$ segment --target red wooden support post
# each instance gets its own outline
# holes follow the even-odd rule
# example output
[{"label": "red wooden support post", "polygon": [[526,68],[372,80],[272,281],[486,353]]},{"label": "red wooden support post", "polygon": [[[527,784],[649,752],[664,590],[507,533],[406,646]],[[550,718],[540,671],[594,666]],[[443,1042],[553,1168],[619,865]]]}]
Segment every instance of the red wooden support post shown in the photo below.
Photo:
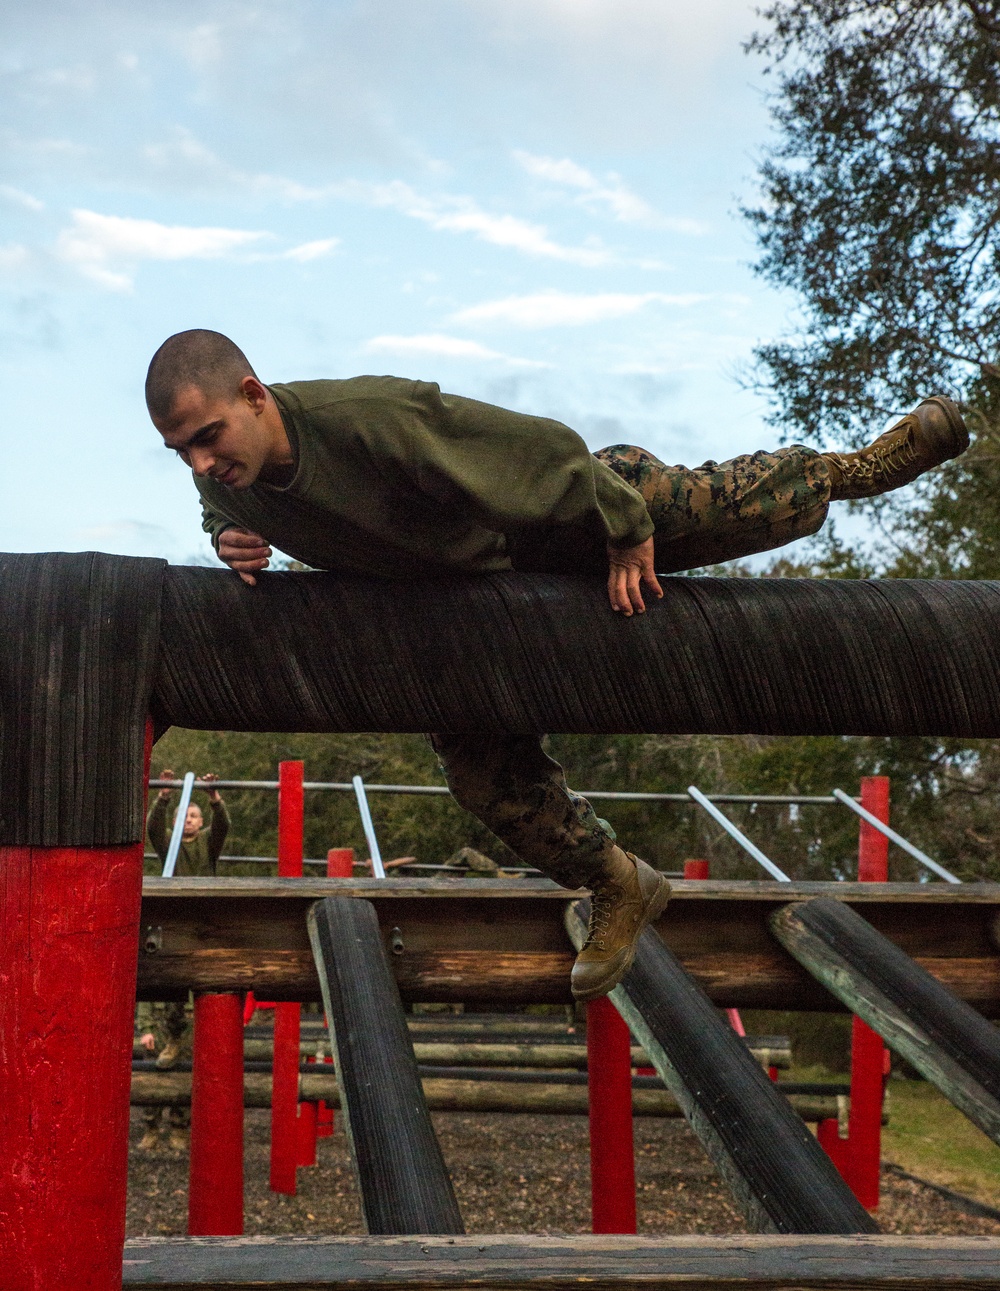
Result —
[{"label": "red wooden support post", "polygon": [[48,1291],[49,1287],[112,1291],[121,1286],[128,1156],[129,1103],[144,845],[140,843],[103,848],[0,847],[0,1283],[5,1291]]},{"label": "red wooden support post", "polygon": [[297,1143],[297,1167],[311,1167],[317,1165],[318,1112],[317,1103],[312,1101],[300,1102],[298,1108],[297,1128],[298,1132]]},{"label": "red wooden support post", "polygon": [[[275,1010],[273,1053],[270,1173],[271,1191],[294,1195],[296,1191],[296,1167],[299,1155],[298,1132],[298,1114],[300,1007],[299,1003],[277,1003]],[[304,764],[297,761],[279,763],[278,877],[302,877],[303,868]]]},{"label": "red wooden support post", "polygon": [[[4,1291],[49,1291],[58,1287],[84,1291],[117,1291],[121,1287],[128,1163],[129,1105],[144,844],[101,847],[0,847],[0,1284]],[[147,778],[153,727],[146,725],[144,783]],[[67,1054],[79,1078],[67,1079]]]},{"label": "red wooden support post", "polygon": [[[856,1016],[852,1024],[851,1098],[846,1179],[860,1202],[868,1209],[877,1209],[880,1198],[880,1171],[881,1125],[884,1090],[885,1050],[881,1038]],[[888,838],[863,820],[860,824],[858,877],[860,881],[884,882],[888,881]],[[880,820],[889,822],[890,781],[887,776],[863,777],[861,784],[861,805]]]},{"label": "red wooden support post", "polygon": [[709,861],[704,859],[685,859],[684,864],[683,878],[687,880],[703,880],[709,878]]},{"label": "red wooden support post", "polygon": [[587,1038],[592,1214],[592,1232],[597,1233],[635,1234],[636,1214],[630,1036],[629,1029],[609,999],[601,997],[587,1005]]},{"label": "red wooden support post", "polygon": [[233,993],[214,993],[195,996],[188,1220],[188,1234],[194,1236],[226,1236],[243,1234],[243,1023],[241,998]]}]

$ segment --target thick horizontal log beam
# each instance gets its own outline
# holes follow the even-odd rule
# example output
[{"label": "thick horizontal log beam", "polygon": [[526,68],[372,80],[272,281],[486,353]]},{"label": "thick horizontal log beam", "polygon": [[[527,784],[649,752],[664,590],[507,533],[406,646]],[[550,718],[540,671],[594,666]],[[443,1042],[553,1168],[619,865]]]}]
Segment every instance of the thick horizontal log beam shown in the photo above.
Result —
[{"label": "thick horizontal log beam", "polygon": [[352,1291],[363,1286],[385,1291],[476,1287],[476,1291],[578,1291],[645,1291],[652,1286],[697,1291],[939,1291],[949,1288],[1000,1291],[1000,1241],[981,1238],[874,1236],[819,1236],[649,1237],[595,1236],[553,1237],[480,1235],[476,1236],[396,1238],[346,1237],[334,1238],[130,1239],[125,1246],[124,1288],[155,1287],[177,1291],[253,1286],[258,1291]]},{"label": "thick horizontal log beam", "polygon": [[152,708],[163,723],[213,730],[695,733],[1000,735],[1000,583],[966,581],[665,579],[663,599],[629,620],[609,612],[603,579],[515,573],[435,580],[432,598],[423,582],[377,582],[327,573],[268,573],[250,590],[227,571],[171,566],[164,571],[159,659]]},{"label": "thick horizontal log beam", "polygon": [[[235,879],[147,879],[144,884],[142,939],[139,960],[139,998],[184,998],[189,990],[253,990],[259,999],[320,1000],[320,990],[306,931],[306,914],[313,901],[332,894],[354,894],[372,900],[387,944],[393,928],[400,928],[404,951],[389,958],[404,1000],[570,1003],[569,976],[573,953],[563,926],[563,909],[571,895],[544,880],[269,880]],[[956,995],[990,1017],[1000,1016],[1000,956],[995,933],[1000,912],[1000,885],[725,882],[675,882],[675,896],[658,926],[659,934],[716,1005],[730,1007],[841,1011],[844,1007],[776,942],[768,927],[769,915],[789,902],[825,895],[845,901]]]}]

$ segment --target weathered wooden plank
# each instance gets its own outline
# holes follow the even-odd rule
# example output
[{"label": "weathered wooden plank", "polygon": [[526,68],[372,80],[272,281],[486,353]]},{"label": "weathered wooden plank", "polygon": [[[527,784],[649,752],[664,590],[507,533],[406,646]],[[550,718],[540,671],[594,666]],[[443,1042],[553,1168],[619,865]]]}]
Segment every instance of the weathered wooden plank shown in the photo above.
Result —
[{"label": "weathered wooden plank", "polygon": [[[812,1233],[865,1233],[878,1231],[873,1219],[853,1196],[829,1158],[729,1025],[652,928],[643,932],[633,965],[609,997],[640,1041],[739,1204],[751,1229],[757,1232]],[[566,909],[566,927],[577,948],[585,941],[589,903],[577,902]]]},{"label": "weathered wooden plank", "polygon": [[1000,1240],[977,1238],[902,1237],[894,1235],[837,1236],[631,1237],[609,1236],[540,1237],[479,1235],[453,1237],[341,1238],[131,1239],[125,1244],[124,1288],[157,1287],[162,1291],[220,1291],[252,1286],[262,1291],[344,1291],[371,1286],[383,1291],[407,1291],[411,1288],[474,1288],[478,1291],[580,1291],[581,1284],[596,1291],[647,1291],[652,1287],[679,1287],[686,1291],[799,1291],[945,1291],[946,1287],[1000,1291]]},{"label": "weathered wooden plank", "polygon": [[331,897],[316,903],[309,915],[309,932],[321,980],[345,1116],[367,1227],[371,1233],[460,1233],[464,1231],[458,1205],[425,1102],[399,993],[391,974],[374,909],[368,901]]},{"label": "weathered wooden plank", "polygon": [[[320,1000],[320,989],[304,925],[310,901],[333,893],[363,896],[374,903],[385,940],[399,927],[404,950],[390,959],[403,999],[455,1001],[485,999],[515,1002],[569,1002],[569,955],[561,916],[568,893],[544,881],[442,880],[416,884],[408,880],[387,880],[379,884],[360,880],[150,879],[144,884],[143,939],[155,948],[139,955],[139,998],[183,998],[189,988],[220,990],[254,989],[259,998]],[[835,1010],[844,1007],[771,936],[767,917],[789,901],[829,894],[848,903],[958,995],[989,1016],[1000,1016],[1000,955],[992,935],[992,922],[1000,911],[1000,885],[772,883],[708,881],[676,883],[677,894],[657,928],[662,937],[718,1006]]]},{"label": "weathered wooden plank", "polygon": [[772,915],[773,930],[784,946],[853,1011],[881,1035],[889,1047],[902,1054],[956,1106],[995,1141],[1000,1142],[1000,1031],[948,990],[855,912],[839,903],[820,898],[786,907]]},{"label": "weathered wooden plank", "polygon": [[[426,1105],[430,1111],[446,1111],[585,1115],[588,1111],[588,1095],[586,1085],[531,1085],[506,1080],[478,1081],[453,1078],[424,1077],[421,1082]],[[191,1074],[187,1072],[133,1072],[130,1098],[133,1106],[191,1106]],[[667,1090],[633,1089],[633,1115],[672,1118],[682,1115],[677,1102]],[[338,1087],[335,1076],[324,1074],[303,1074],[300,1078],[300,1100],[311,1101],[321,1098],[332,1107],[340,1107]],[[792,1095],[790,1102],[803,1120],[812,1123],[838,1115],[837,1097],[814,1095]],[[265,1073],[248,1073],[244,1077],[244,1107],[265,1109],[271,1106],[271,1076]]]}]

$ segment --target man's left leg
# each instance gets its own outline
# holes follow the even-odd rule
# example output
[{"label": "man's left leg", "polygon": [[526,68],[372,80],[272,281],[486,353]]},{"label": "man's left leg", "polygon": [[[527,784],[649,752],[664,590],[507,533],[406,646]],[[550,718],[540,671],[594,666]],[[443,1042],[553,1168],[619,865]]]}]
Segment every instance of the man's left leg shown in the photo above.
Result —
[{"label": "man's left leg", "polygon": [[671,889],[665,877],[618,846],[585,799],[569,791],[561,766],[545,754],[538,736],[474,735],[437,735],[430,737],[456,801],[473,814],[521,858],[567,889],[586,888],[592,893],[590,926],[587,941],[577,958],[572,975],[573,996],[584,1001],[608,993],[632,963],[641,930],[663,911]]}]

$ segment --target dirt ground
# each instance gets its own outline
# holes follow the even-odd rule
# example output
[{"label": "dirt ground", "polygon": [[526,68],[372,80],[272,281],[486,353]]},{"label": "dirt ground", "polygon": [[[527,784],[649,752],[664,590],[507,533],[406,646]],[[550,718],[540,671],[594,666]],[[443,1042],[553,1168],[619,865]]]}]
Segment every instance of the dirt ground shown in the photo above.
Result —
[{"label": "dirt ground", "polygon": [[[589,1162],[587,1118],[580,1116],[434,1113],[434,1121],[468,1232],[580,1233],[589,1231]],[[649,1234],[723,1234],[747,1231],[696,1138],[683,1121],[639,1118],[634,1122],[639,1233]],[[247,1234],[356,1234],[364,1231],[340,1114],[333,1137],[319,1141],[319,1165],[298,1171],[298,1193],[293,1199],[268,1192],[269,1112],[252,1110],[246,1113],[245,1160],[245,1213]],[[140,1113],[132,1111],[128,1220],[128,1235],[182,1235],[186,1230],[188,1160],[186,1153],[138,1153],[135,1147],[144,1129]],[[879,1222],[886,1233],[1000,1236],[1000,1222],[967,1214],[932,1190],[884,1171]]]}]

